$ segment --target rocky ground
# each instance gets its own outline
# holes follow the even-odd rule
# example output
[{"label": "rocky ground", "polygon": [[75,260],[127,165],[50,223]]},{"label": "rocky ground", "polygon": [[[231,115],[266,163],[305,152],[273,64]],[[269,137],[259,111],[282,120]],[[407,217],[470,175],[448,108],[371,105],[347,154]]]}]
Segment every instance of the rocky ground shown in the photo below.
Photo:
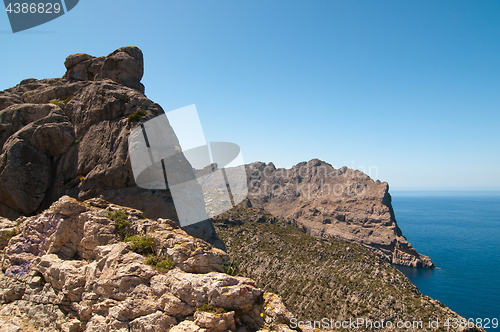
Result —
[{"label": "rocky ground", "polygon": [[316,159],[307,162],[302,162],[289,169],[277,168],[271,163],[267,164],[258,162],[247,165],[249,189],[249,198],[254,206],[262,208],[272,215],[286,219],[294,220],[311,235],[321,237],[327,236],[338,237],[361,244],[391,263],[415,267],[435,267],[428,257],[417,252],[405,238],[397,224],[387,183],[373,180],[363,172],[345,167],[336,170],[329,164]]},{"label": "rocky ground", "polygon": [[[438,318],[442,323],[438,329],[424,327],[423,330],[440,331],[448,330],[442,326],[447,319],[462,318],[441,303],[421,294],[416,287],[399,271],[386,261],[359,244],[328,236],[320,238],[309,235],[299,228],[296,222],[273,216],[262,209],[252,207],[246,202],[214,219],[214,224],[221,238],[225,241],[229,253],[238,269],[235,274],[252,278],[267,291],[279,294],[296,317],[304,322],[318,320],[326,317],[338,321],[361,318],[377,321],[406,322],[422,321],[425,325],[429,320]],[[347,331],[371,330],[364,328],[346,329]],[[411,328],[407,330],[418,331],[422,328]]]},{"label": "rocky ground", "polygon": [[38,215],[19,218],[14,227],[10,221],[2,220],[1,240],[8,243],[2,251],[2,272],[0,278],[0,331],[155,331],[255,331],[263,328],[288,331],[287,324],[292,317],[277,295],[266,293],[249,278],[227,274],[229,258],[227,254],[202,240],[193,237],[178,228],[175,222],[165,219],[146,219],[141,211],[108,203],[100,199],[90,199],[82,203],[64,195],[47,210]]}]

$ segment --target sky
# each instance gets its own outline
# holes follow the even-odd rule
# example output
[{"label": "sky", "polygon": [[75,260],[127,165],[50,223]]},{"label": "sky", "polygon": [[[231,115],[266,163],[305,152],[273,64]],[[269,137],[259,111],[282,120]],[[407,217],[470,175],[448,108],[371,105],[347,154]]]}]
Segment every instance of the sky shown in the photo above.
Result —
[{"label": "sky", "polygon": [[101,57],[123,46],[138,46],[144,52],[145,72],[142,81],[147,97],[161,105],[166,112],[195,104],[208,142],[215,141],[233,142],[240,146],[245,162],[262,161],[288,168],[302,161],[318,158],[338,167],[346,166],[363,170],[373,178],[388,182],[392,190],[500,190],[500,2],[496,0],[460,1],[410,0],[406,1],[272,0],[172,0],[154,1],[124,0],[81,0],[73,10],[55,20],[22,32],[12,33],[6,12],[0,13],[0,90],[14,86],[24,79],[60,77],[65,73],[64,58],[70,54],[82,52]]}]

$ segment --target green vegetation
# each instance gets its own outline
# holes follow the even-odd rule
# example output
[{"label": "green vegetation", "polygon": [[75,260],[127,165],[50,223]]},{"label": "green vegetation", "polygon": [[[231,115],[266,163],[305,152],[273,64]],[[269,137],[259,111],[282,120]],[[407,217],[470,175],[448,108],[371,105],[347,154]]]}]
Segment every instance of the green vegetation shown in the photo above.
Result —
[{"label": "green vegetation", "polygon": [[154,266],[158,271],[163,272],[167,272],[167,271],[172,269],[175,267],[175,263],[168,257],[167,259],[163,259],[160,257],[152,255],[147,258],[146,263],[146,264]]},{"label": "green vegetation", "polygon": [[150,237],[143,237],[139,236],[135,235],[137,236],[131,236],[125,237],[124,241],[127,242],[132,242],[131,245],[131,249],[135,252],[142,255],[153,254],[154,250],[154,239]]},{"label": "green vegetation", "polygon": [[229,312],[225,309],[221,307],[218,307],[211,305],[203,303],[201,306],[197,307],[197,310],[200,311],[212,313],[217,314],[221,314]]},{"label": "green vegetation", "polygon": [[238,274],[238,268],[237,263],[233,260],[235,259],[230,259],[232,260],[223,263],[222,266],[224,270],[225,273],[231,276],[236,276],[240,274],[239,272]]},{"label": "green vegetation", "polygon": [[81,142],[81,139],[77,138],[79,139],[75,139],[74,144],[77,144]]},{"label": "green vegetation", "polygon": [[62,107],[58,100],[53,100],[48,103],[51,104],[61,107],[59,108],[63,108]]},{"label": "green vegetation", "polygon": [[71,100],[73,96],[69,95],[71,96],[64,97],[62,100],[65,104],[68,104]]},{"label": "green vegetation", "polygon": [[[241,275],[254,279],[263,290],[281,295],[291,311],[298,319],[309,320],[314,319],[319,320],[323,317],[368,318],[374,320],[390,315],[395,320],[425,320],[429,317],[456,317],[444,311],[440,303],[434,303],[420,294],[418,290],[401,272],[360,245],[337,238],[316,238],[307,234],[292,220],[286,220],[269,215],[266,211],[242,204],[213,219],[218,235],[225,243],[232,260],[224,264],[224,271],[232,275],[236,269],[236,259]],[[273,324],[268,324],[267,329],[271,329]]]},{"label": "green vegetation", "polygon": [[128,123],[129,123],[133,122],[138,121],[144,116],[147,114],[145,110],[138,110],[132,113],[133,114],[128,115],[127,120],[128,118]]},{"label": "green vegetation", "polygon": [[128,221],[127,216],[123,211],[115,210],[116,211],[111,211],[113,212],[108,211],[108,218],[114,222],[115,224],[116,230],[119,235],[124,239],[130,236],[129,229],[131,225],[131,221]]},{"label": "green vegetation", "polygon": [[5,237],[9,240],[13,237],[19,234],[19,230],[16,228],[14,228],[10,230],[7,230],[4,234]]}]

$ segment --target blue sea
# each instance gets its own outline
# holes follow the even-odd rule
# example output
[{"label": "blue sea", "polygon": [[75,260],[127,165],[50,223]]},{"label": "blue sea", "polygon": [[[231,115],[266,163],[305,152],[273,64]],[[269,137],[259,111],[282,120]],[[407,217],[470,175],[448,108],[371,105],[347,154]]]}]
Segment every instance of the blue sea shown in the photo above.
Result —
[{"label": "blue sea", "polygon": [[[500,320],[500,192],[404,192],[396,191],[391,193],[396,219],[404,235],[417,251],[430,257],[438,269],[419,269],[398,267],[419,289],[422,293],[442,302],[454,311],[467,318],[496,318]],[[494,329],[486,329],[490,331],[500,331],[500,327]]]}]

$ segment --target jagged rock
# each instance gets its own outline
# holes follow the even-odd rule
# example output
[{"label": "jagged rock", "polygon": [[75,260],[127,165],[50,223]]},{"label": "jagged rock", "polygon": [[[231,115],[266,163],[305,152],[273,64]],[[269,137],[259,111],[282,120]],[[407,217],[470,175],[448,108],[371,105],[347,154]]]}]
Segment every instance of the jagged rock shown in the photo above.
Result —
[{"label": "jagged rock", "polygon": [[1,217],[0,218],[0,250],[1,250],[5,247],[12,236],[16,233],[17,233],[16,222],[14,222],[8,219]]},{"label": "jagged rock", "polygon": [[[123,47],[104,57],[96,57],[80,53],[67,56],[65,63],[68,72],[61,78],[37,80],[26,79],[16,86],[0,93],[0,215],[13,220],[22,215],[30,216],[41,212],[62,196],[67,195],[82,200],[99,197],[111,202],[140,209],[147,218],[156,218],[178,219],[169,190],[149,190],[136,187],[128,153],[128,136],[137,125],[163,113],[163,108],[144,96],[144,87],[140,82],[143,75],[143,54],[137,47]],[[208,241],[218,247],[225,249],[209,220],[184,228],[188,233]],[[128,116],[141,110],[147,114],[137,121],[129,121]],[[182,157],[180,164],[190,169],[190,164]],[[173,130],[169,127],[165,135],[174,135]]]},{"label": "jagged rock", "polygon": [[67,69],[65,78],[85,81],[99,79],[108,78],[116,82],[144,93],[144,87],[140,82],[143,75],[144,68],[142,51],[136,47],[122,47],[113,52],[106,57],[95,57],[82,53],[74,54],[67,57],[64,64]]},{"label": "jagged rock", "polygon": [[[227,254],[202,240],[192,237],[178,227],[174,221],[160,218],[156,220],[146,219],[141,211],[112,204],[98,197],[81,202],[64,195],[41,214],[17,219],[20,234],[11,238],[3,253],[0,281],[0,326],[28,329],[34,327],[39,331],[166,331],[172,330],[234,331],[238,328],[259,329],[268,315],[280,320],[286,308],[276,313],[269,310],[270,306],[284,308],[277,298],[268,302],[252,279],[225,274],[223,266],[229,261]],[[203,311],[203,305],[228,311],[220,314]],[[123,242],[123,231],[133,238]],[[133,239],[142,239],[148,244],[142,245]],[[158,262],[172,262],[162,267]],[[240,314],[235,319],[235,309]]]},{"label": "jagged rock", "polygon": [[169,331],[171,327],[177,323],[175,318],[169,316],[160,311],[158,311],[152,314],[138,318],[129,323],[130,332],[165,332]]},{"label": "jagged rock", "polygon": [[330,165],[317,159],[306,162],[302,162],[289,169],[276,169],[272,163],[267,164],[258,162],[247,166],[249,189],[249,197],[252,206],[263,208],[272,215],[282,218],[295,221],[310,234],[317,237],[332,236],[360,243],[388,261],[397,264],[415,267],[434,267],[430,258],[417,252],[405,238],[397,224],[391,202],[391,197],[388,192],[389,188],[387,182],[374,181],[362,171],[345,168],[335,169]]},{"label": "jagged rock", "polygon": [[207,330],[201,328],[192,321],[185,320],[180,323],[172,328],[169,332],[204,332]]},{"label": "jagged rock", "polygon": [[220,332],[230,330],[235,330],[234,310],[228,313],[218,314],[206,312],[201,312],[197,311],[194,315],[194,320],[196,324],[202,328],[206,328],[208,332]]}]

